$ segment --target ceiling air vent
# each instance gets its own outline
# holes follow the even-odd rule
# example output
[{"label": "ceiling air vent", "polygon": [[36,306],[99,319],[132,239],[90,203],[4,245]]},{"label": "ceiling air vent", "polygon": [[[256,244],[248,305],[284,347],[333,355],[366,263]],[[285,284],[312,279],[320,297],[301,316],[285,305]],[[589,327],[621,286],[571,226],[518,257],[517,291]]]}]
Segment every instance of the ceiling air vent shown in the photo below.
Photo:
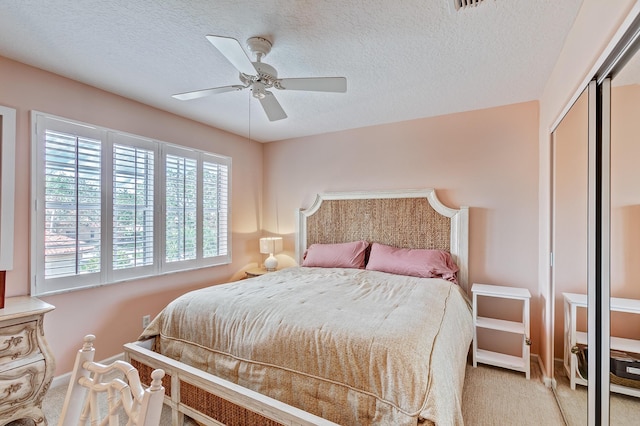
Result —
[{"label": "ceiling air vent", "polygon": [[453,0],[454,6],[456,10],[458,10],[477,6],[478,5],[484,1],[485,0]]}]

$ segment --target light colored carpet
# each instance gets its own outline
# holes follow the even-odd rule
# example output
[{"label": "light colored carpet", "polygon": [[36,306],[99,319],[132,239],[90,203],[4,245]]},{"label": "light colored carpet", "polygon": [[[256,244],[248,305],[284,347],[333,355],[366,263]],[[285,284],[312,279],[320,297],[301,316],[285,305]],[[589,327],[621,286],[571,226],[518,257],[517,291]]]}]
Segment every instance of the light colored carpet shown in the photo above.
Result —
[{"label": "light colored carpet", "polygon": [[504,425],[533,426],[561,426],[565,425],[552,390],[543,384],[541,372],[537,363],[531,362],[531,380],[525,380],[524,373],[489,366],[479,365],[476,369],[471,366],[467,366],[463,397],[463,415],[466,426],[487,426]]},{"label": "light colored carpet", "polygon": [[[545,387],[541,380],[540,370],[536,363],[532,363],[532,376],[530,380],[526,380],[523,373],[481,365],[476,368],[468,366],[466,370],[466,377],[463,396],[463,417],[467,426],[488,426],[501,425],[536,426],[543,425],[548,426],[565,425],[551,389]],[[66,387],[59,387],[50,390],[44,400],[43,409],[48,420],[49,426],[57,425],[60,409],[63,403]],[[163,411],[162,425],[171,426],[171,417],[166,405]],[[15,422],[10,426],[27,426],[29,422]],[[195,425],[191,420],[188,424]]]}]

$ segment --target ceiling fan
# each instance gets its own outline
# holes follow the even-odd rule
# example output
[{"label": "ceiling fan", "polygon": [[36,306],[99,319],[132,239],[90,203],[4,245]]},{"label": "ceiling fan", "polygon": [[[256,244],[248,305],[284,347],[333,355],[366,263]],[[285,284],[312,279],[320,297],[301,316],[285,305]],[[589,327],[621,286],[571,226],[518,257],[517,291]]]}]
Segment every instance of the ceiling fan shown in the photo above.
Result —
[{"label": "ceiling fan", "polygon": [[247,47],[256,57],[256,61],[251,61],[237,40],[230,37],[211,35],[205,36],[226,58],[239,72],[239,78],[242,84],[218,87],[176,94],[171,97],[181,100],[189,100],[225,92],[242,90],[248,88],[252,91],[252,96],[259,100],[269,120],[274,122],[288,117],[278,101],[269,89],[332,92],[346,92],[346,77],[288,78],[279,79],[275,68],[261,61],[270,51],[273,44],[264,37],[252,37],[247,40]]}]

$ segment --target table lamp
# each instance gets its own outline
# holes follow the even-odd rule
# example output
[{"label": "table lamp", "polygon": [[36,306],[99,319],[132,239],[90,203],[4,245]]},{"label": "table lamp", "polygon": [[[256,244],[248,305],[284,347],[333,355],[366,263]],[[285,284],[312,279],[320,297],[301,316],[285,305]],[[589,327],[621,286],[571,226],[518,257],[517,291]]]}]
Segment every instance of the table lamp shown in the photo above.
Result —
[{"label": "table lamp", "polygon": [[275,271],[277,267],[278,262],[274,254],[282,251],[283,245],[283,241],[282,237],[266,237],[260,239],[260,253],[265,254],[270,254],[264,262],[265,269],[268,271]]}]

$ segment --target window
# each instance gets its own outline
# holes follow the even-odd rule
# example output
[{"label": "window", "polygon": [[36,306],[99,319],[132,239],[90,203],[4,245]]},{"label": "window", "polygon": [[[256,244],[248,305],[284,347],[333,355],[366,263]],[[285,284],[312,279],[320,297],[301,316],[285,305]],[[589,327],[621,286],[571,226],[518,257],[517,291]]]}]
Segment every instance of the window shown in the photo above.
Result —
[{"label": "window", "polygon": [[106,284],[119,281],[230,262],[228,223],[230,159],[225,157],[34,112],[33,117],[33,171],[32,259],[33,271],[32,294],[41,295]]},{"label": "window", "polygon": [[101,228],[101,141],[88,137],[84,137],[57,131],[45,130],[44,137],[45,164],[44,174],[44,278],[65,277],[71,275],[80,275],[100,272]]}]

